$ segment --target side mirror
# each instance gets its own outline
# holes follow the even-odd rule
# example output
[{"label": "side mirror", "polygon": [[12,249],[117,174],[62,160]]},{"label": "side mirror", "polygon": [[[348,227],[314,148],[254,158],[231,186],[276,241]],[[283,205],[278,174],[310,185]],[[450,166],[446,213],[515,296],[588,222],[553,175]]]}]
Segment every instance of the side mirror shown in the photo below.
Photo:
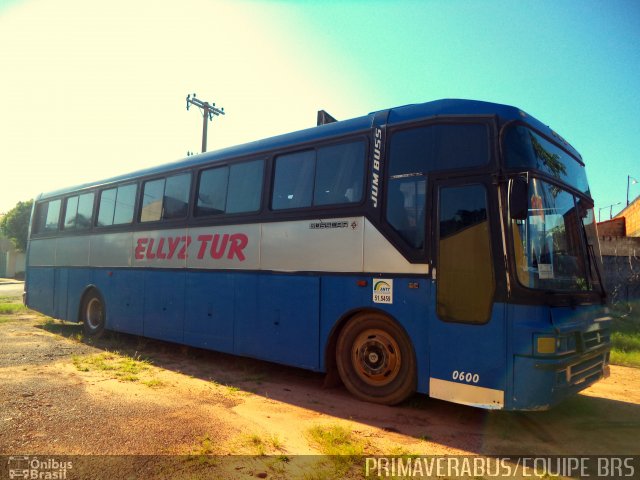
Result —
[{"label": "side mirror", "polygon": [[577,212],[580,218],[585,218],[588,216],[589,210],[593,209],[594,205],[592,201],[590,201],[583,199],[579,199],[577,203]]},{"label": "side mirror", "polygon": [[528,182],[526,178],[522,176],[518,176],[511,179],[509,193],[509,210],[511,219],[516,220],[524,220],[527,218],[528,210]]}]

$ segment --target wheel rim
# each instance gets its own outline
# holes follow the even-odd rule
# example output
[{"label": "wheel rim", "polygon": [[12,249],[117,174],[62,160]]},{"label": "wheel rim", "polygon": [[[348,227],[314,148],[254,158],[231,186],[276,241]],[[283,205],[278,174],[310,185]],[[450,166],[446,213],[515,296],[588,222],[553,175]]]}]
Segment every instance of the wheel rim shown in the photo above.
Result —
[{"label": "wheel rim", "polygon": [[91,298],[86,307],[85,315],[85,319],[89,327],[93,330],[98,329],[102,325],[103,317],[103,311],[102,304],[99,299],[95,298]]},{"label": "wheel rim", "polygon": [[352,351],[352,363],[357,374],[363,381],[372,386],[382,386],[391,383],[397,376],[400,369],[401,361],[401,356],[398,344],[394,338],[388,333],[382,330],[376,329],[367,329],[358,335],[353,344]]}]

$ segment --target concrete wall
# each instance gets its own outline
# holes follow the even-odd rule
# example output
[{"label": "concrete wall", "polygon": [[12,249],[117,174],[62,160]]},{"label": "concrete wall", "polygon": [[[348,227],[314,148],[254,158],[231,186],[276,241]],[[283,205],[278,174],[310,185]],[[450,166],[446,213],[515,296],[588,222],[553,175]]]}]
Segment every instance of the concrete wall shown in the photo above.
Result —
[{"label": "concrete wall", "polygon": [[14,251],[6,253],[7,260],[6,263],[7,273],[6,277],[11,278],[18,277],[25,272],[26,257],[25,253]]},{"label": "concrete wall", "polygon": [[19,274],[24,273],[25,269],[25,253],[17,252],[12,242],[5,238],[0,238],[0,277],[9,278],[13,278]]},{"label": "concrete wall", "polygon": [[600,237],[600,243],[604,269],[604,280],[612,302],[627,302],[640,300],[640,237]]}]

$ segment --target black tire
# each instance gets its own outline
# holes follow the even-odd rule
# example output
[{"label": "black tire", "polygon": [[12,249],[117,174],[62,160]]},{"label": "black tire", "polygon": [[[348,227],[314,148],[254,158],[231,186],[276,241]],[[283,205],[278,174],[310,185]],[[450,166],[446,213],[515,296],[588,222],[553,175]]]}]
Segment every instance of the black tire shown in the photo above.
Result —
[{"label": "black tire", "polygon": [[100,337],[103,333],[105,328],[106,314],[106,308],[104,300],[98,291],[94,289],[86,293],[83,299],[81,310],[81,319],[83,323],[83,329],[86,336],[94,338]]},{"label": "black tire", "polygon": [[392,405],[402,402],[415,392],[417,382],[415,357],[411,342],[405,331],[394,321],[382,313],[359,313],[347,322],[339,336],[336,348],[336,359],[338,372],[347,389],[355,396],[363,400],[379,404]]}]

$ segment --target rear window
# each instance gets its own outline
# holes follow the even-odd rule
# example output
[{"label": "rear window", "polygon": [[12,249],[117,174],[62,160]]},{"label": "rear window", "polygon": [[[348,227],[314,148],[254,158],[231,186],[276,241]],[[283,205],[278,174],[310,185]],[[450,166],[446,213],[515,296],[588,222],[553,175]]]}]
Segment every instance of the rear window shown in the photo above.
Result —
[{"label": "rear window", "polygon": [[59,217],[60,215],[61,199],[39,203],[36,207],[33,229],[34,234],[44,233],[57,231],[58,229]]}]

